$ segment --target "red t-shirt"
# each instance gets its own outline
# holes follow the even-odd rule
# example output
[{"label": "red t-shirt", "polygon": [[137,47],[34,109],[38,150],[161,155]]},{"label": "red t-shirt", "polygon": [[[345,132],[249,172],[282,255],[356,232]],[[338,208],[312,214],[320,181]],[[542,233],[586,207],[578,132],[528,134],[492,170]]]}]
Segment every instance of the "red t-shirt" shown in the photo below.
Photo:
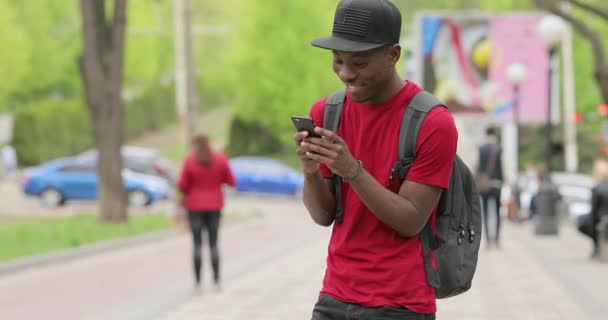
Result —
[{"label": "red t-shirt", "polygon": [[[327,266],[321,294],[328,294],[340,300],[369,307],[387,306],[399,308],[404,307],[418,313],[436,313],[434,290],[427,283],[419,237],[403,238],[393,229],[379,220],[364,204],[349,184],[342,183],[344,218],[343,223],[334,225],[328,249]],[[384,104],[374,106],[355,102],[347,95],[338,134],[346,143],[355,159],[362,160],[365,170],[385,187],[397,194],[399,187],[398,183],[389,184],[390,171],[398,157],[398,136],[403,114],[413,96],[423,89],[409,81],[400,92]],[[457,131],[451,114],[444,108],[439,107],[432,110],[427,116],[420,129],[416,147],[416,159],[406,179],[419,183],[447,188],[457,145]],[[322,126],[325,98],[313,105],[310,115],[318,126]],[[322,164],[321,169],[323,177],[329,178],[332,172]],[[435,208],[431,218],[434,224],[436,212]]]},{"label": "red t-shirt", "polygon": [[203,165],[197,162],[194,155],[189,155],[184,162],[180,178],[177,185],[178,189],[184,193],[183,206],[190,211],[214,211],[221,210],[224,205],[224,198],[222,188],[222,184],[235,185],[235,180],[229,166],[227,157],[220,153],[212,152],[210,165]]}]

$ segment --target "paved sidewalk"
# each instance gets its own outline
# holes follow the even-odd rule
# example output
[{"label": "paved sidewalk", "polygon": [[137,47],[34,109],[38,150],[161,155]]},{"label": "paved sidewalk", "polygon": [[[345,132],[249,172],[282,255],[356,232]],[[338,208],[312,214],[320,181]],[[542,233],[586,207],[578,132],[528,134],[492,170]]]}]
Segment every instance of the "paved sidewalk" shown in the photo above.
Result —
[{"label": "paved sidewalk", "polygon": [[[583,319],[605,319],[608,314],[608,308],[600,299],[606,295],[598,295],[603,285],[608,283],[608,265],[588,261],[589,246],[586,240],[579,236],[569,227],[562,228],[559,237],[535,238],[531,226],[504,223],[503,244],[500,250],[481,248],[478,270],[473,288],[466,294],[438,302],[438,320],[487,320],[528,319],[532,320]],[[201,319],[210,320],[231,320],[236,319],[269,320],[277,319],[286,320],[309,319],[321,285],[328,235],[325,231],[317,240],[304,244],[261,268],[254,270],[238,279],[226,284],[222,293],[208,293],[193,297],[191,301],[166,316],[163,320]],[[567,278],[580,272],[585,272],[573,281],[578,284],[575,288],[568,284]]]},{"label": "paved sidewalk", "polygon": [[200,296],[195,297],[181,308],[170,314],[163,319],[194,319],[217,320],[242,319],[261,320],[310,319],[312,307],[317,298],[324,270],[324,263],[323,252],[326,252],[326,237],[320,237],[317,241],[311,242],[297,249],[266,266],[238,279],[238,282],[227,283],[221,293],[204,293]]},{"label": "paved sidewalk", "polygon": [[[0,320],[24,319],[101,320],[148,320],[158,318],[177,308],[192,297],[193,277],[191,261],[191,240],[189,234],[185,233],[162,240],[125,247],[60,263],[32,268],[0,277]],[[256,197],[239,197],[229,200],[227,211],[252,217],[237,223],[223,225],[219,236],[222,255],[223,277],[229,284],[281,257],[318,237],[327,234],[327,230],[313,226],[303,212],[291,209],[301,207],[301,202],[286,198]],[[204,250],[205,280],[208,285],[210,276],[208,258],[210,253]]]},{"label": "paved sidewalk", "polygon": [[[483,243],[481,248],[477,274],[472,289],[467,293],[460,296],[444,300],[438,301],[438,319],[447,320],[467,319],[474,320],[490,319],[494,320],[523,319],[553,320],[562,319],[590,319],[584,312],[583,308],[575,302],[570,293],[565,290],[561,283],[552,277],[547,271],[544,263],[531,248],[530,244],[539,241],[549,241],[561,243],[567,240],[562,236],[558,238],[546,238],[540,239],[533,236],[533,230],[528,226],[517,226],[505,223],[501,249],[486,249]],[[589,263],[584,259],[579,262],[583,264]]]}]

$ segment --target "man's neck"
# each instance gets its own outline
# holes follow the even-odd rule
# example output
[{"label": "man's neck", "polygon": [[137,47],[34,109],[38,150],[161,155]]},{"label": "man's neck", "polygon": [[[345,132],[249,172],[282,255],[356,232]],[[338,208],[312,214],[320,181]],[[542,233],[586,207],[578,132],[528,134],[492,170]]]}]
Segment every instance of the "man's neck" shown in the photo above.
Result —
[{"label": "man's neck", "polygon": [[396,71],[390,83],[386,86],[386,90],[375,99],[372,102],[373,105],[379,105],[384,103],[396,95],[406,85],[406,81],[400,78]]}]

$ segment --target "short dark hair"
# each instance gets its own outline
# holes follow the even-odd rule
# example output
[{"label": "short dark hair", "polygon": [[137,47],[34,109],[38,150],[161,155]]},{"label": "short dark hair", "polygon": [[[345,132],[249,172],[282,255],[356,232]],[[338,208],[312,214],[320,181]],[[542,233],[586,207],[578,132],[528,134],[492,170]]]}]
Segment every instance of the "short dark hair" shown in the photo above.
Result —
[{"label": "short dark hair", "polygon": [[486,130],[486,135],[489,136],[495,136],[497,135],[497,131],[495,127],[488,127]]}]

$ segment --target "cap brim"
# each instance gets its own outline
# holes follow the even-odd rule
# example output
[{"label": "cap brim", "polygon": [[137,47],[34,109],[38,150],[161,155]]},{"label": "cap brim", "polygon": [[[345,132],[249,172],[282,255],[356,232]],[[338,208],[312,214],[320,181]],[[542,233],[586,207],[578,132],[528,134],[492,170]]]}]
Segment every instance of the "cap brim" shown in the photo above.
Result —
[{"label": "cap brim", "polygon": [[337,37],[331,36],[329,37],[321,38],[313,40],[311,43],[313,46],[325,49],[347,52],[361,52],[370,50],[378,48],[383,46],[385,44],[359,42]]}]

